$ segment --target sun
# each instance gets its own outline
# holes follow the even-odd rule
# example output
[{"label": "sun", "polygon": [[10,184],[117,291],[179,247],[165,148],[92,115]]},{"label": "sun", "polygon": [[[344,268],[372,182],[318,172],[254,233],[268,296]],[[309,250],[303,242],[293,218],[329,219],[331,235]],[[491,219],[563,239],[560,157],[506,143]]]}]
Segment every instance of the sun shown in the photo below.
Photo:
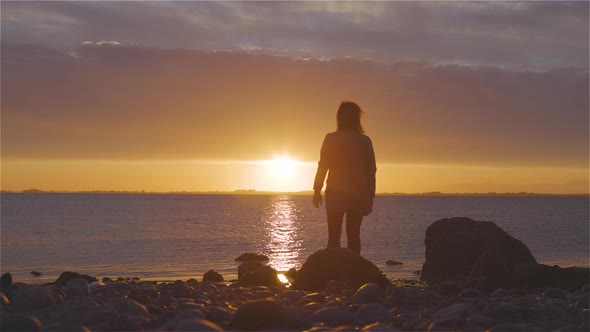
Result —
[{"label": "sun", "polygon": [[267,162],[269,166],[274,175],[288,177],[292,177],[294,174],[296,169],[297,163],[296,161],[292,159],[287,156],[277,156]]},{"label": "sun", "polygon": [[260,170],[259,176],[260,182],[259,187],[264,190],[283,192],[302,190],[302,182],[302,168],[304,168],[303,163],[285,154],[283,155],[275,155],[272,159],[260,161],[259,164],[263,166]]}]

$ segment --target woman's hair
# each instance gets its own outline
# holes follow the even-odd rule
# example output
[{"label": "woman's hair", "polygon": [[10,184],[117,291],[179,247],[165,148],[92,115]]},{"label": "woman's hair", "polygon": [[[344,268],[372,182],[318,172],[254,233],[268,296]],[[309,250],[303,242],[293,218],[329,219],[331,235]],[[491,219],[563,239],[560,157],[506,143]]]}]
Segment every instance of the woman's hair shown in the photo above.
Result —
[{"label": "woman's hair", "polygon": [[343,101],[340,105],[337,114],[337,130],[342,131],[347,131],[360,133],[364,133],[364,130],[361,124],[361,115],[364,113],[360,107],[355,102],[349,101]]}]

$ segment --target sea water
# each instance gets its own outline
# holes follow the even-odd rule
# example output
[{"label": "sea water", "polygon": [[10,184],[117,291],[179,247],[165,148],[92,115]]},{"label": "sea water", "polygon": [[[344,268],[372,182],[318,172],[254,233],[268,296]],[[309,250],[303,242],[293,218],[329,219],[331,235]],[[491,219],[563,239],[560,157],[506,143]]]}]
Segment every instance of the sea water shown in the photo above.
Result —
[{"label": "sea water", "polygon": [[[236,279],[238,262],[233,260],[246,251],[269,256],[268,264],[280,271],[299,268],[307,256],[327,245],[326,210],[313,208],[310,196],[294,195],[107,194],[28,194],[2,193],[1,198],[1,272],[11,272],[15,281],[37,283],[55,280],[62,271],[73,271],[100,277],[137,277],[154,280],[201,279],[204,273],[211,269],[220,273],[228,280]],[[511,235],[525,243],[540,263],[564,266],[589,266],[589,197],[459,196],[378,196],[375,200],[373,213],[364,219],[361,230],[362,255],[373,262],[390,278],[415,279],[424,261],[424,239],[426,227],[438,219],[458,216],[495,222]],[[404,263],[396,266],[385,265],[389,259]],[[38,278],[29,274],[33,270],[43,273]],[[344,231],[341,245],[347,246]]]}]

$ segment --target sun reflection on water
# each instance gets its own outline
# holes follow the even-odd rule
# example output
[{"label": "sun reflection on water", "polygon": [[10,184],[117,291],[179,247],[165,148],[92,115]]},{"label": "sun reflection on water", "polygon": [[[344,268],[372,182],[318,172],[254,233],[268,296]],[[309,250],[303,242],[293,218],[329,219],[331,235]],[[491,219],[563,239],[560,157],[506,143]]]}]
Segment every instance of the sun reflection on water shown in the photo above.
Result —
[{"label": "sun reflection on water", "polygon": [[286,271],[292,268],[296,267],[302,248],[303,244],[300,238],[301,231],[298,222],[301,218],[301,212],[295,204],[285,196],[277,196],[269,206],[265,214],[267,238],[266,245],[266,251],[269,257],[269,265],[278,271]]}]

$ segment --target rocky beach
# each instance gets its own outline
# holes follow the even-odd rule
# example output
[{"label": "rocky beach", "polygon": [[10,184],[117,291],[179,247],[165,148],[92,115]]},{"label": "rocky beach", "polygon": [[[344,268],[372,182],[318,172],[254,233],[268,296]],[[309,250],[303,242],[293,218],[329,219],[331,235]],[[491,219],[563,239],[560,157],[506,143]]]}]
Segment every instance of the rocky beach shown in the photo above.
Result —
[{"label": "rocky beach", "polygon": [[227,281],[213,270],[195,279],[165,282],[144,280],[137,278],[98,278],[73,272],[64,272],[55,282],[39,285],[26,284],[14,281],[7,272],[2,277],[1,331],[195,331],[424,331],[589,331],[589,289],[587,268],[563,268],[538,264],[525,246],[492,223],[475,221],[465,218],[437,220],[426,232],[426,257],[421,280],[389,280],[369,261],[345,249],[323,249],[310,256],[299,270],[287,273],[290,283],[286,285],[278,279],[276,271],[260,262],[263,257],[254,257],[238,266],[239,279]]}]

